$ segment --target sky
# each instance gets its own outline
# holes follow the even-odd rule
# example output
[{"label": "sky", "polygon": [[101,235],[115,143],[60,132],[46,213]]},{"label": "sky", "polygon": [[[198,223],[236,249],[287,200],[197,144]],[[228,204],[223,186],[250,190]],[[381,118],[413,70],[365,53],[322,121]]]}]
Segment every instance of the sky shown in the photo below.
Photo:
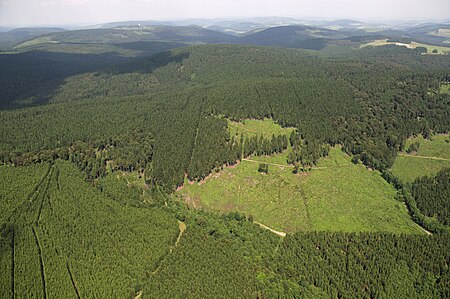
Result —
[{"label": "sky", "polygon": [[96,24],[115,21],[138,20],[169,20],[199,18],[239,18],[273,16],[324,19],[336,19],[349,18],[361,20],[450,20],[450,0],[0,0],[0,26],[51,25],[90,24]]}]

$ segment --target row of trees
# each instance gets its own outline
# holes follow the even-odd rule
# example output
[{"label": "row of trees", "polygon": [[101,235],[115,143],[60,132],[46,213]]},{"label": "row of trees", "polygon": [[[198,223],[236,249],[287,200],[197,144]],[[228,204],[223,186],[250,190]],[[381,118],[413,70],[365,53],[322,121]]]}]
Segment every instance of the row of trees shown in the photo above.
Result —
[{"label": "row of trees", "polygon": [[[272,135],[271,139],[265,137],[261,134],[260,136],[254,135],[250,137],[246,137],[243,146],[243,156],[248,157],[252,155],[260,156],[265,155],[271,155],[276,153],[280,153],[287,148],[288,144],[288,140],[286,135],[277,135],[279,136]],[[241,141],[243,138],[241,136]]]},{"label": "row of trees", "polygon": [[317,164],[321,157],[327,157],[330,150],[330,145],[328,144],[319,143],[315,141],[311,141],[307,139],[302,139],[302,133],[293,131],[290,136],[290,141],[292,148],[288,154],[287,161],[288,164],[293,164],[295,167],[295,173],[298,169],[300,165],[303,170],[307,169]]}]

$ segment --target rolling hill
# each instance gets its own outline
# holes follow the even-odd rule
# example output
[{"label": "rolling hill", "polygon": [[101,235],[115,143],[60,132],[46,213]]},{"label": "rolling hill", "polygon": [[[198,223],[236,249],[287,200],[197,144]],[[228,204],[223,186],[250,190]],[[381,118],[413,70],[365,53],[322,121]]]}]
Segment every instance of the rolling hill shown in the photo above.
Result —
[{"label": "rolling hill", "polygon": [[4,32],[0,32],[0,50],[10,50],[14,46],[26,40],[39,36],[54,32],[61,32],[65,29],[57,28],[16,28],[18,29],[5,30]]},{"label": "rolling hill", "polygon": [[[424,179],[414,187],[391,174],[403,153],[420,133],[429,138],[448,133],[450,128],[448,87],[450,63],[449,55],[422,55],[419,51],[398,46],[368,47],[353,50],[337,58],[309,48],[327,50],[332,42],[350,49],[352,33],[309,26],[288,26],[271,28],[239,37],[197,27],[131,26],[125,23],[114,29],[80,30],[45,34],[18,45],[21,53],[0,54],[0,297],[207,298],[448,298],[450,229],[441,219],[448,220],[447,211],[434,218],[435,211],[447,206],[444,196],[432,204],[433,193],[444,192],[450,171],[439,172],[439,177]],[[421,141],[423,155],[447,153],[445,140]]]},{"label": "rolling hill", "polygon": [[141,27],[137,26],[125,26],[121,27],[116,27],[112,29],[91,29],[68,31],[43,35],[35,39],[31,39],[15,47],[18,49],[44,42],[53,43],[81,43],[85,44],[102,43],[114,44],[119,43],[143,41],[165,41],[189,43],[231,43],[235,41],[234,37],[229,35],[195,26],[145,26]]}]

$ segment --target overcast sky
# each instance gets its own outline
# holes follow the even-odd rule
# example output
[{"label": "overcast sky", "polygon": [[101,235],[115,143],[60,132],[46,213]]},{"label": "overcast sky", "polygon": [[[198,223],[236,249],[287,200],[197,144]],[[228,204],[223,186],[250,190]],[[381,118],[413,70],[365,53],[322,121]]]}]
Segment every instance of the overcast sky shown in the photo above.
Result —
[{"label": "overcast sky", "polygon": [[166,20],[196,18],[234,18],[264,16],[281,16],[325,19],[352,18],[362,20],[437,20],[450,19],[450,0],[0,0],[0,26],[10,25],[14,26],[33,25],[94,24],[113,21],[134,20]]}]

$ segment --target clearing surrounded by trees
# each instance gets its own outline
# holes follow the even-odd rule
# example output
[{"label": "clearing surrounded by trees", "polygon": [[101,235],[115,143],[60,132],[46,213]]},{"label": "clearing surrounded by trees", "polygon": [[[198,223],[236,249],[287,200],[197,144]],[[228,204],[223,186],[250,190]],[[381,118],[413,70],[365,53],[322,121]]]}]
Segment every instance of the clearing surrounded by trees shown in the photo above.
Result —
[{"label": "clearing surrounded by trees", "polygon": [[[392,168],[392,173],[405,182],[412,182],[417,178],[424,176],[436,175],[442,168],[450,167],[450,151],[449,134],[444,135],[433,135],[431,139],[426,139],[421,135],[407,140],[404,152],[399,153]],[[416,151],[406,152],[413,144],[419,145]]]},{"label": "clearing surrounded by trees", "polygon": [[[333,231],[386,231],[396,233],[421,233],[421,229],[410,218],[404,205],[394,199],[396,194],[394,188],[381,178],[379,171],[369,171],[362,164],[354,165],[340,147],[330,149],[328,157],[322,159],[309,171],[293,174],[293,166],[287,164],[287,153],[290,149],[278,154],[257,156],[253,155],[232,167],[226,167],[222,170],[214,173],[203,181],[194,183],[185,182],[184,186],[179,192],[186,202],[221,212],[237,211],[253,216],[255,220],[275,229],[288,232],[318,230]],[[264,133],[268,135],[277,134],[286,130],[266,119],[267,120],[246,120],[242,123],[232,125],[230,131],[237,135],[235,128],[239,127],[244,136]],[[259,163],[266,163],[270,166],[267,175],[257,171]]]}]

